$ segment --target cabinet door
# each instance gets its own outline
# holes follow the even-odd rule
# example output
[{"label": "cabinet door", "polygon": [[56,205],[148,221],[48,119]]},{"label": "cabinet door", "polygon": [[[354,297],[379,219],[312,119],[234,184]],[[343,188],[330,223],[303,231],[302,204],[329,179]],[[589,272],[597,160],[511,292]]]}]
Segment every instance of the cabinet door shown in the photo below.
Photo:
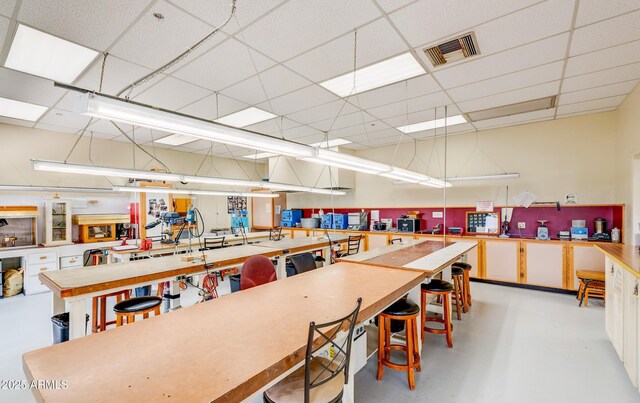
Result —
[{"label": "cabinet door", "polygon": [[623,294],[624,282],[623,275],[624,269],[619,265],[614,263],[613,288],[612,309],[612,343],[621,360],[623,359],[623,332],[624,324],[623,322],[624,318],[623,311],[624,307],[623,300]]},{"label": "cabinet door", "polygon": [[614,286],[614,277],[615,271],[613,263],[611,259],[607,257],[605,260],[605,326],[606,332],[611,342],[613,342],[613,308],[614,304],[613,300],[614,292],[613,290]]},{"label": "cabinet door", "polygon": [[558,288],[563,288],[563,244],[545,244],[541,243],[525,242],[523,244],[526,249],[526,283],[532,285],[537,285]]},{"label": "cabinet door", "polygon": [[631,379],[634,386],[637,386],[637,366],[638,362],[637,349],[637,307],[638,279],[630,272],[624,269],[623,277],[624,288],[623,291],[623,348],[623,362],[628,374]]},{"label": "cabinet door", "polygon": [[369,250],[383,247],[387,246],[388,240],[389,237],[387,233],[374,233],[372,232],[368,234],[368,248]]},{"label": "cabinet door", "polygon": [[486,273],[486,278],[494,280],[517,283],[519,270],[518,269],[519,242],[503,241],[486,241],[485,245]]},{"label": "cabinet door", "polygon": [[572,271],[569,275],[569,278],[574,284],[568,284],[568,289],[578,290],[579,286],[579,281],[575,274],[576,270],[604,271],[605,266],[605,255],[593,246],[582,246],[572,245],[573,251],[573,258]]},{"label": "cabinet door", "polygon": [[477,245],[479,246],[472,249],[466,253],[466,263],[470,263],[472,267],[469,273],[470,277],[477,278],[479,278],[479,269],[478,252],[480,245]]}]

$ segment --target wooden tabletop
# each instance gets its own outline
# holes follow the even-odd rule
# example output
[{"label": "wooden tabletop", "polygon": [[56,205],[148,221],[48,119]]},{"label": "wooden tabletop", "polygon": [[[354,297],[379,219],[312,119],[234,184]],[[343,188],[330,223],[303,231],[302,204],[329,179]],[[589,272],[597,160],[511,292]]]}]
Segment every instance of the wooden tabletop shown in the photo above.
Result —
[{"label": "wooden tabletop", "polygon": [[339,258],[340,261],[358,263],[383,267],[425,272],[429,278],[441,271],[459,258],[463,254],[477,246],[477,242],[473,241],[449,242],[424,240],[420,242],[390,245],[385,247],[373,249],[369,251],[341,258]]},{"label": "wooden tabletop", "polygon": [[316,247],[320,248],[328,246],[332,243],[338,242],[339,243],[346,242],[348,239],[348,235],[337,234],[330,237],[330,242],[325,236],[317,237],[308,237],[289,239],[281,239],[277,241],[264,241],[253,245],[255,246],[275,248],[280,249],[289,253],[295,253],[306,250],[310,248]]},{"label": "wooden tabletop", "polygon": [[239,292],[132,324],[23,354],[23,367],[28,379],[62,379],[68,382],[67,390],[42,389],[34,390],[37,398],[50,402],[134,402],[147,401],[204,402],[241,401],[304,359],[309,321],[325,322],[344,315],[354,307],[358,296],[363,298],[358,322],[364,321],[423,281],[424,273],[376,267],[375,271],[363,264],[340,263]]},{"label": "wooden tabletop", "polygon": [[[204,271],[204,264],[200,262],[186,262],[181,259],[186,255],[176,255],[119,263],[81,268],[41,272],[38,278],[58,296],[63,298],[96,292],[165,278]],[[280,249],[250,245],[243,245],[234,247],[211,250],[205,252],[207,263],[212,263],[214,269],[230,265],[240,264],[253,255],[263,255],[269,257],[277,256],[282,254]]]},{"label": "wooden tabletop", "polygon": [[640,253],[637,246],[635,246],[617,243],[600,243],[595,245],[595,247],[603,252],[626,269],[638,277],[640,277]]}]

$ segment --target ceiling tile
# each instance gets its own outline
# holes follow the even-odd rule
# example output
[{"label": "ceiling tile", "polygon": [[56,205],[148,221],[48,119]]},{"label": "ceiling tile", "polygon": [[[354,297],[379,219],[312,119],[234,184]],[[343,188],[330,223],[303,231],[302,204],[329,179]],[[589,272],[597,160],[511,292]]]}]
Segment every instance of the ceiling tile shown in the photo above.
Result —
[{"label": "ceiling tile", "polygon": [[256,70],[252,64],[255,63],[259,73],[274,65],[273,61],[259,53],[251,50],[251,55],[243,43],[232,38],[222,43],[178,70],[171,75],[214,91],[220,90],[256,74]]},{"label": "ceiling tile", "polygon": [[479,121],[474,123],[477,128],[485,130],[486,129],[505,126],[514,125],[520,123],[537,121],[542,120],[552,119],[556,110],[552,108],[551,109],[536,111],[515,115]]},{"label": "ceiling tile", "polygon": [[640,39],[640,31],[637,26],[640,26],[640,10],[635,12],[614,18],[581,28],[575,30],[572,39],[570,52],[570,56],[573,56],[594,51],[623,43]]},{"label": "ceiling tile", "polygon": [[[337,97],[318,85],[312,85],[296,91],[270,100],[270,104],[273,109],[271,112],[279,115],[286,115],[328,102],[337,100]],[[269,110],[269,105],[264,103],[256,106],[262,109]]]},{"label": "ceiling tile", "polygon": [[[459,124],[447,127],[447,135],[451,135],[463,133],[468,132],[472,132],[476,130],[474,126],[470,123],[465,123],[463,124]],[[436,134],[438,136],[444,136],[445,128],[438,128],[434,134],[434,130],[430,130],[412,133],[410,136],[418,140],[423,140],[427,138],[432,137]]]},{"label": "ceiling tile", "polygon": [[471,59],[465,62],[433,73],[436,79],[446,88],[450,88],[507,74],[555,61],[564,59],[567,44],[568,34],[565,33],[543,40],[493,55]]},{"label": "ceiling tile", "polygon": [[359,125],[377,120],[378,119],[365,112],[357,112],[343,115],[342,115],[310,124],[313,127],[321,131],[328,131],[332,132],[334,130]]},{"label": "ceiling tile", "polygon": [[307,124],[333,118],[339,115],[337,114],[344,115],[355,112],[359,109],[342,99],[339,100],[320,105],[310,108],[289,115],[286,117],[298,122]]},{"label": "ceiling tile", "polygon": [[[110,121],[103,119],[95,119],[95,121],[88,127],[87,132],[93,131],[108,135],[112,138],[122,135],[117,129]],[[133,128],[129,125],[117,123],[119,127],[128,132]],[[136,135],[136,141],[141,140]],[[137,135],[138,130],[136,130]]]},{"label": "ceiling tile", "polygon": [[0,15],[6,16],[7,17],[11,17],[13,13],[16,0],[3,0],[0,4]]},{"label": "ceiling tile", "polygon": [[591,0],[581,0],[579,6],[575,25],[578,27],[598,21],[609,18],[638,9],[640,5],[637,0],[619,0],[613,1]]},{"label": "ceiling tile", "polygon": [[285,130],[284,129],[282,134],[285,139],[291,140],[295,140],[299,138],[316,134],[322,132],[310,126],[299,126],[291,129]]},{"label": "ceiling tile", "polygon": [[[444,107],[438,107],[437,110],[432,108],[411,113],[407,116],[404,114],[384,119],[384,123],[394,128],[403,126],[408,124],[412,124],[439,119],[444,117]],[[447,105],[447,112],[448,116],[454,116],[460,114],[458,108],[453,105]]]},{"label": "ceiling tile", "polygon": [[[571,28],[574,6],[574,2],[565,0],[550,0],[505,16],[479,26],[475,28],[476,37],[479,45],[480,53],[486,55],[495,53],[567,31]],[[518,33],[516,34],[505,34],[507,33]]]},{"label": "ceiling tile", "polygon": [[633,64],[627,65],[596,72],[581,75],[573,77],[565,78],[562,87],[563,92],[571,92],[594,87],[632,80],[640,78],[640,63],[635,63]]},{"label": "ceiling tile", "polygon": [[211,92],[172,77],[167,77],[140,94],[132,98],[136,101],[171,110],[177,110],[185,106],[212,93]]},{"label": "ceiling tile", "polygon": [[422,0],[389,15],[392,20],[412,46],[416,47],[426,43],[433,43],[462,31],[466,31],[478,25],[490,20],[536,3],[538,0],[507,0],[492,2],[490,8],[484,1],[449,0],[444,7],[440,0]]},{"label": "ceiling tile", "polygon": [[34,122],[30,121],[23,120],[11,118],[0,116],[0,124],[4,124],[17,126],[30,127],[34,127]]},{"label": "ceiling tile", "polygon": [[[312,80],[319,82],[353,71],[354,35],[352,30],[344,35],[308,52],[294,58],[285,63],[289,67]],[[409,50],[401,38],[385,18],[381,18],[357,30],[357,64],[358,68],[386,59]]]},{"label": "ceiling tile", "polygon": [[355,95],[349,98],[351,103],[358,105],[362,108],[370,108],[416,97],[434,93],[441,90],[440,86],[437,84],[431,75],[426,74],[403,82],[390,85]]},{"label": "ceiling tile", "polygon": [[558,105],[564,105],[596,99],[621,95],[625,95],[632,91],[638,83],[638,79],[630,81],[614,84],[597,87],[579,91],[561,94],[560,96]]},{"label": "ceiling tile", "polygon": [[257,104],[268,99],[272,99],[310,85],[312,83],[297,74],[280,65],[278,65],[266,71],[265,71],[258,76],[254,76],[222,91],[226,95],[244,102],[251,104]]},{"label": "ceiling tile", "polygon": [[[111,50],[110,53],[133,62],[153,69],[157,68],[171,60],[211,32],[211,27],[164,0],[160,0],[143,15],[140,19],[118,42]],[[218,32],[199,50],[189,57],[193,58],[209,49],[227,37],[226,34]],[[165,18],[161,20],[156,19],[152,14],[161,13]]]},{"label": "ceiling tile", "polygon": [[53,106],[64,95],[66,91],[60,88],[54,86],[53,81],[5,68],[0,67],[0,97],[46,106]]},{"label": "ceiling tile", "polygon": [[407,5],[416,1],[417,0],[377,0],[377,2],[385,11],[386,12],[390,12]]},{"label": "ceiling tile", "polygon": [[83,129],[88,122],[90,117],[58,109],[51,109],[37,122],[51,125],[65,127],[70,128],[74,128],[78,131]]},{"label": "ceiling tile", "polygon": [[581,111],[572,113],[562,114],[558,114],[557,118],[563,118],[581,115],[588,114],[592,114],[605,112],[612,111],[616,109],[616,107],[608,107],[604,108],[592,110]]},{"label": "ceiling tile", "polygon": [[133,2],[126,0],[118,0],[86,2],[82,1],[56,1],[22,0],[18,18],[22,22],[51,34],[103,52],[113,43],[149,4],[150,0],[141,0]]},{"label": "ceiling tile", "polygon": [[279,61],[283,61],[348,32],[359,26],[380,16],[380,12],[370,0],[353,0],[349,1],[335,0],[316,1],[310,0],[301,0],[288,2],[267,15],[246,29],[243,33],[247,43],[264,53],[269,55]]},{"label": "ceiling tile", "polygon": [[640,62],[640,40],[607,48],[602,50],[568,58],[567,66],[565,73],[565,77],[569,77],[606,69],[632,63]]},{"label": "ceiling tile", "polygon": [[[230,2],[226,1],[216,1],[216,2],[197,0],[169,0],[175,5],[186,11],[192,15],[205,21],[213,26],[218,26],[223,23],[230,13]],[[238,30],[238,23],[242,29],[279,4],[284,0],[263,0],[259,1],[247,0],[241,0],[237,2],[237,8],[234,18],[223,28],[223,32],[232,33]]]},{"label": "ceiling tile", "polygon": [[[44,123],[39,123],[34,126],[36,127],[34,128],[44,130],[55,132],[66,133],[76,134],[78,131],[78,129],[74,128],[52,125]],[[88,139],[90,133],[86,133]],[[113,136],[109,136],[109,138],[113,138]]]},{"label": "ceiling tile", "polygon": [[528,69],[498,77],[454,88],[447,91],[454,101],[458,102],[485,97],[486,96],[546,83],[552,81],[559,80],[562,76],[564,61],[559,61]]},{"label": "ceiling tile", "polygon": [[390,104],[368,109],[369,113],[378,118],[383,119],[395,116],[404,116],[404,115],[423,110],[446,105],[452,102],[443,91],[419,97],[412,98],[406,101],[401,101]]},{"label": "ceiling tile", "polygon": [[483,110],[500,106],[532,100],[557,95],[559,91],[560,80],[535,86],[498,94],[463,102],[457,104],[464,113],[469,112]]},{"label": "ceiling tile", "polygon": [[559,106],[557,109],[558,115],[564,115],[584,111],[588,111],[612,107],[617,107],[624,100],[626,96],[622,95],[623,96],[617,96],[605,98],[583,102],[575,103],[575,104]]},{"label": "ceiling tile", "polygon": [[[141,143],[147,143],[152,142],[156,146],[162,143],[156,143],[154,141],[167,136],[172,134],[164,131],[153,130],[146,128],[136,127],[134,132],[136,142]],[[131,131],[129,127],[128,133],[133,136]]]},{"label": "ceiling tile", "polygon": [[[216,106],[216,95],[213,94],[188,105],[178,110],[182,113],[205,119],[214,120],[218,118],[247,108],[249,105],[223,95],[219,93],[217,99],[220,105]],[[217,113],[220,116],[216,116]]]},{"label": "ceiling tile", "polygon": [[[106,59],[103,82],[102,93],[110,94],[114,95],[132,82],[151,72],[151,70],[126,61],[112,55],[109,55]],[[76,86],[87,89],[98,91],[100,83],[100,77],[102,69],[102,59],[100,56],[87,72],[75,84]],[[145,88],[145,84],[132,92],[135,94]],[[151,80],[146,86],[152,85],[155,81]],[[154,80],[159,80],[164,76],[160,76]]]},{"label": "ceiling tile", "polygon": [[1,49],[4,43],[4,41],[8,39],[8,34],[7,36],[9,24],[9,19],[0,16],[0,49]]}]

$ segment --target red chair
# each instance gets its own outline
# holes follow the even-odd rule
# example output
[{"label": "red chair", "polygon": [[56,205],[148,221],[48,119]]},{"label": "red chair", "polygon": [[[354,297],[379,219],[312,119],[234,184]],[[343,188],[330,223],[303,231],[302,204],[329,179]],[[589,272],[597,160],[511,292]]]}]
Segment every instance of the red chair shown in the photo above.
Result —
[{"label": "red chair", "polygon": [[277,279],[274,265],[269,258],[261,255],[257,255],[251,257],[244,263],[240,279],[240,290],[244,290],[274,281]]}]

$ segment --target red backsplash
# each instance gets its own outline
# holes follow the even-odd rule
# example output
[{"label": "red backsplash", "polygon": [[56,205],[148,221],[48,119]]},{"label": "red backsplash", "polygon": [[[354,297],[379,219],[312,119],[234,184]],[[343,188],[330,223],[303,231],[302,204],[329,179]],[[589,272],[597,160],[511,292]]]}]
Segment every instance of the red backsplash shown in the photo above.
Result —
[{"label": "red backsplash", "polygon": [[[586,220],[586,225],[589,230],[589,235],[593,234],[594,228],[594,219],[600,217],[607,220],[607,231],[609,232],[615,227],[622,229],[623,222],[624,206],[620,205],[566,206],[561,206],[561,211],[557,211],[555,205],[551,206],[514,207],[510,227],[510,234],[518,235],[517,222],[525,222],[527,227],[521,231],[524,237],[531,236],[535,237],[538,225],[537,219],[549,220],[546,224],[549,229],[549,235],[555,238],[560,230],[569,230],[571,226],[571,220],[576,219]],[[421,229],[430,229],[435,225],[444,223],[442,218],[432,218],[432,212],[442,212],[443,208],[434,208],[417,207],[413,208],[368,208],[363,210],[370,214],[370,210],[379,210],[381,218],[389,218],[393,219],[394,226],[397,226],[397,219],[409,211],[418,211],[423,214],[421,221]],[[466,230],[466,212],[475,211],[475,207],[450,207],[446,209],[447,215],[447,227],[456,226]],[[335,213],[361,212],[360,208],[336,208]],[[304,218],[311,217],[312,209],[302,209]],[[325,213],[332,212],[331,208],[323,208]],[[497,207],[493,210],[499,212],[501,208]],[[315,209],[316,214],[319,209]]]}]

